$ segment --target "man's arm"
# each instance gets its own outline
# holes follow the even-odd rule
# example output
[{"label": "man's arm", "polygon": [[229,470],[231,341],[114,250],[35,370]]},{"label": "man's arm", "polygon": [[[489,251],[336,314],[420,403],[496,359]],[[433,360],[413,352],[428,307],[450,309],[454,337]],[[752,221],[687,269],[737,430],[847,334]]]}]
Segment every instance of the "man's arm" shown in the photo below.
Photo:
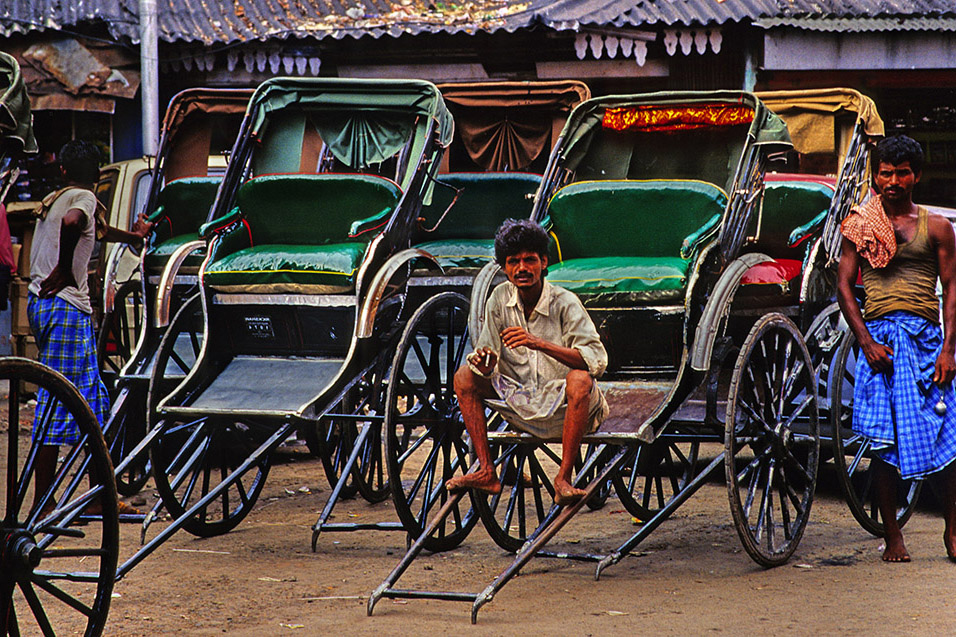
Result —
[{"label": "man's arm", "polygon": [[540,351],[555,359],[561,363],[573,369],[588,370],[588,366],[579,350],[555,344],[539,338],[529,333],[520,327],[515,326],[505,328],[501,333],[501,340],[506,347],[513,348],[524,346],[534,350]]},{"label": "man's arm", "polygon": [[51,297],[67,287],[77,285],[72,270],[74,252],[87,222],[86,216],[82,210],[75,208],[68,210],[61,220],[58,261],[56,265],[45,280],[41,282],[39,292],[41,298]]},{"label": "man's arm", "polygon": [[145,237],[149,234],[154,224],[148,221],[145,215],[141,213],[138,217],[132,231],[127,231],[107,225],[102,237],[105,241],[126,243],[136,247],[142,247]]},{"label": "man's arm", "polygon": [[842,242],[842,252],[837,275],[837,291],[838,301],[843,314],[851,330],[856,337],[861,349],[872,369],[878,372],[891,373],[893,368],[891,357],[893,353],[892,349],[875,341],[866,327],[859,304],[853,292],[860,266],[860,258],[854,243],[843,237]]},{"label": "man's arm", "polygon": [[938,215],[930,215],[929,220],[930,237],[936,247],[939,270],[939,276],[943,294],[943,303],[942,307],[944,340],[942,349],[936,361],[933,382],[939,385],[949,384],[956,375],[956,360],[954,360],[954,350],[956,348],[956,289],[956,238],[953,228],[948,220]]}]

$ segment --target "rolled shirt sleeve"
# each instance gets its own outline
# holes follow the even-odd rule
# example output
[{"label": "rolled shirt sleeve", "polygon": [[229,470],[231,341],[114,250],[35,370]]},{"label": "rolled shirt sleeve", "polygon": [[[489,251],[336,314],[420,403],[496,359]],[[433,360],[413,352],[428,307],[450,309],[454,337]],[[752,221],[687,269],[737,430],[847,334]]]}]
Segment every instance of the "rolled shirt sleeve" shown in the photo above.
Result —
[{"label": "rolled shirt sleeve", "polygon": [[593,377],[598,378],[604,373],[608,364],[608,356],[595,327],[580,300],[572,293],[567,293],[568,298],[561,308],[564,314],[561,321],[565,331],[565,339],[564,346],[575,349],[579,351],[587,366],[589,374]]}]

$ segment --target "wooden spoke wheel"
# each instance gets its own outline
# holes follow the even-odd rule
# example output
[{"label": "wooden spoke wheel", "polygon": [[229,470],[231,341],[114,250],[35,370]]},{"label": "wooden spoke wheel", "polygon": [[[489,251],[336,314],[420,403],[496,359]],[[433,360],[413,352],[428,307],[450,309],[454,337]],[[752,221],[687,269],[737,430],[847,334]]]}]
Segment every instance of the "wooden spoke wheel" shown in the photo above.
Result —
[{"label": "wooden spoke wheel", "polygon": [[768,567],[784,564],[796,549],[808,522],[817,476],[820,443],[816,384],[811,358],[796,326],[780,313],[763,315],[754,325],[741,348],[730,384],[725,425],[725,472],[731,511],[738,534],[747,553],[759,564]]},{"label": "wooden spoke wheel", "polygon": [[677,436],[671,436],[664,433],[652,445],[638,445],[632,455],[612,477],[615,490],[624,508],[633,516],[642,521],[647,521],[652,517],[683,489],[696,474],[699,445],[699,441],[686,441]]},{"label": "wooden spoke wheel", "polygon": [[[320,457],[328,480],[333,487],[341,477],[358,436],[359,429],[367,424],[371,429],[340,496],[344,498],[354,497],[357,491],[369,502],[375,503],[383,501],[390,496],[383,453],[382,426],[382,413],[384,401],[383,369],[378,365],[366,373],[346,394],[342,401],[331,409],[314,427],[307,427],[306,441],[312,451]],[[357,420],[355,416],[367,416],[369,421]]]},{"label": "wooden spoke wheel", "polygon": [[[144,381],[121,389],[113,400],[110,418],[105,428],[105,432],[113,465],[118,466],[146,436],[147,422],[146,406],[148,389]],[[115,476],[117,489],[122,496],[131,496],[139,492],[147,482],[150,475],[150,466],[148,453],[144,452]]]},{"label": "wooden spoke wheel", "polygon": [[[594,493],[590,499],[586,502],[586,506],[592,511],[601,509],[606,503],[613,489],[613,480],[609,477]],[[581,485],[587,485],[602,471],[605,466],[603,462],[598,462],[594,466],[581,480]],[[577,468],[583,468],[583,464],[595,451],[598,446],[592,443],[587,446],[582,461]]]},{"label": "wooden spoke wheel", "polygon": [[145,317],[145,308],[141,283],[135,280],[125,282],[120,286],[115,295],[113,308],[102,317],[97,342],[97,355],[101,377],[111,393],[111,398],[115,397],[116,389],[116,379],[123,367],[132,357]]},{"label": "wooden spoke wheel", "polygon": [[[453,386],[454,374],[471,348],[467,327],[468,302],[460,294],[445,292],[430,298],[415,311],[405,326],[393,359],[387,386],[384,429],[388,479],[396,512],[410,536],[417,538],[427,526],[429,517],[449,499],[445,481],[468,470],[468,446]],[[478,520],[469,498],[463,498],[435,533],[425,541],[425,549],[431,551],[449,550],[462,542]]]},{"label": "wooden spoke wheel", "polygon": [[[354,421],[337,420],[331,416],[326,416],[314,424],[304,425],[302,429],[307,444],[311,452],[320,458],[328,482],[334,487],[339,481],[341,477],[357,436],[357,428]],[[348,480],[339,494],[341,499],[352,499],[358,492],[358,487],[355,481],[354,473],[350,472]]]},{"label": "wooden spoke wheel", "polygon": [[525,442],[499,443],[492,447],[498,478],[503,490],[497,495],[475,494],[475,507],[484,526],[495,543],[507,551],[516,552],[545,518],[553,506],[554,489],[552,480],[561,461],[560,445],[537,444]]},{"label": "wooden spoke wheel", "polygon": [[[82,633],[88,636],[101,635],[107,619],[118,560],[118,534],[117,494],[107,447],[94,414],[73,385],[58,373],[38,363],[24,359],[0,358],[0,379],[10,382],[0,427],[4,441],[0,467],[0,501],[3,507],[0,522],[0,627],[5,635]],[[32,440],[31,423],[38,432],[47,430],[54,413],[76,421],[82,439],[60,462],[53,454],[54,473],[50,485],[37,494],[34,480],[38,467],[51,459],[43,457],[56,447],[43,447]],[[19,395],[22,383],[37,384],[41,401],[45,394],[49,399],[36,417],[33,408],[21,408]],[[73,526],[82,514],[84,526]]]},{"label": "wooden spoke wheel", "polygon": [[[832,433],[832,446],[836,470],[845,498],[853,516],[866,531],[881,538],[884,533],[884,527],[875,499],[872,464],[874,460],[873,440],[852,431],[853,393],[856,365],[860,353],[854,335],[847,329],[840,346],[829,374],[831,390],[829,427]],[[897,521],[901,527],[909,520],[918,501],[922,480],[900,480],[897,495]]]},{"label": "wooden spoke wheel", "polygon": [[[274,429],[251,420],[235,420],[228,418],[181,418],[153,413],[150,425],[163,429],[149,449],[157,489],[168,512],[179,519],[194,505],[227,479],[272,433]],[[150,382],[149,405],[155,406],[178,385],[198,360],[203,340],[203,321],[200,298],[195,295],[180,308],[160,342]],[[202,538],[229,532],[248,514],[260,494],[271,464],[271,456],[267,453],[259,457],[239,476],[183,525],[187,531]]]}]

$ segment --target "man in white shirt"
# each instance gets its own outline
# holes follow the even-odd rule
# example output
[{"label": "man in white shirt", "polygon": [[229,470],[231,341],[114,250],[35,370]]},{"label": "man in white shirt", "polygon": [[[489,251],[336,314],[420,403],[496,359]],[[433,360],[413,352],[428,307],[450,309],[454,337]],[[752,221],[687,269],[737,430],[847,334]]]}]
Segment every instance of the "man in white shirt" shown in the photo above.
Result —
[{"label": "man in white shirt", "polygon": [[471,488],[494,494],[502,490],[489,450],[483,401],[497,409],[512,426],[543,439],[562,439],[562,461],[554,483],[556,504],[567,505],[578,501],[586,492],[572,486],[571,475],[584,433],[594,432],[607,415],[609,407],[595,380],[606,370],[608,358],[595,327],[577,295],[544,281],[548,260],[548,238],[543,228],[529,220],[506,220],[498,230],[495,240],[496,260],[503,268],[509,280],[494,289],[486,307],[486,317],[474,352],[455,376],[455,389],[465,425],[470,435],[480,464],[479,471],[449,480],[446,487],[451,491]]}]

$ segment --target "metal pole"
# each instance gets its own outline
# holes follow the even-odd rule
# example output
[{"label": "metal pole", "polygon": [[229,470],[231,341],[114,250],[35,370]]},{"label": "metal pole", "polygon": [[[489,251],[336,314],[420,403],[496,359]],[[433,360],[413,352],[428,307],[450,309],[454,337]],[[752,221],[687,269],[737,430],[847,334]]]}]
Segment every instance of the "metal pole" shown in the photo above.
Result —
[{"label": "metal pole", "polygon": [[158,74],[158,38],[157,5],[156,0],[139,0],[140,30],[141,92],[142,104],[142,123],[143,155],[155,156],[157,152],[159,123]]}]

